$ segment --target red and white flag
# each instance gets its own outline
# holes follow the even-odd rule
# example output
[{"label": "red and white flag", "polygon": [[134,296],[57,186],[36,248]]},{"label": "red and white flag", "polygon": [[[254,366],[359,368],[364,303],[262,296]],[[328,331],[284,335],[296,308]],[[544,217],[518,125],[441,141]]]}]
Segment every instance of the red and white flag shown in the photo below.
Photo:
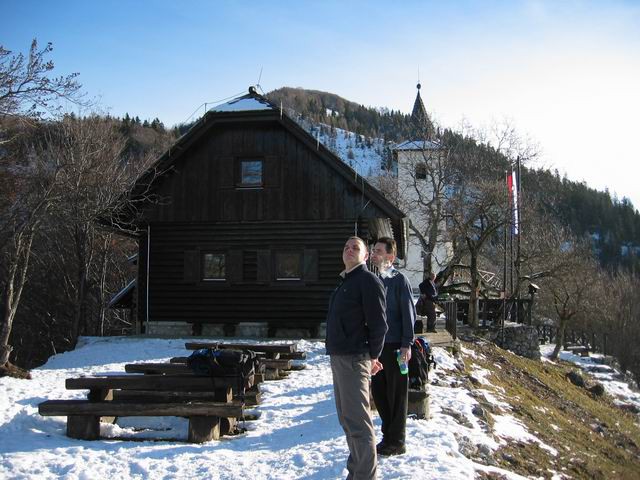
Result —
[{"label": "red and white flag", "polygon": [[512,225],[512,232],[515,236],[519,234],[519,223],[518,200],[518,196],[517,179],[516,172],[512,171],[510,175],[507,175],[507,182],[509,194],[509,199],[513,214]]}]

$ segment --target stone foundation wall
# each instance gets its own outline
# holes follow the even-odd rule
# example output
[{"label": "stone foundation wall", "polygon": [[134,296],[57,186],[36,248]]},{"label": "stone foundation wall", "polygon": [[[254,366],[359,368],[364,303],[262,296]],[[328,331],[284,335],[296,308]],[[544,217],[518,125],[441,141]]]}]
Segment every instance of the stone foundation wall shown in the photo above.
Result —
[{"label": "stone foundation wall", "polygon": [[[202,324],[201,336],[208,337],[232,337],[255,338],[283,338],[287,339],[296,338],[310,338],[312,331],[308,328],[286,328],[282,327],[270,328],[267,322],[242,322],[236,325],[206,324]],[[193,326],[185,322],[149,322],[147,334],[152,336],[175,337],[188,337],[193,336]],[[322,322],[314,333],[317,338],[323,339],[326,331],[326,325]]]},{"label": "stone foundation wall", "polygon": [[491,339],[495,344],[520,356],[537,360],[540,360],[541,354],[540,354],[538,333],[536,327],[527,325],[512,323],[505,323],[504,329],[498,329],[492,332]]}]

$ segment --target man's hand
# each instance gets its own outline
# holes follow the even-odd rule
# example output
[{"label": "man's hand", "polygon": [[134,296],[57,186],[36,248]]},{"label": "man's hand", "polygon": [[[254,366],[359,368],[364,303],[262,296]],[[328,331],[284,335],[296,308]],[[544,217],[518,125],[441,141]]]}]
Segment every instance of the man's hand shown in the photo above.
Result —
[{"label": "man's hand", "polygon": [[400,355],[404,362],[408,364],[411,357],[411,348],[409,347],[404,347],[400,348]]},{"label": "man's hand", "polygon": [[371,359],[371,375],[373,376],[383,369],[383,366],[381,362],[377,359]]}]

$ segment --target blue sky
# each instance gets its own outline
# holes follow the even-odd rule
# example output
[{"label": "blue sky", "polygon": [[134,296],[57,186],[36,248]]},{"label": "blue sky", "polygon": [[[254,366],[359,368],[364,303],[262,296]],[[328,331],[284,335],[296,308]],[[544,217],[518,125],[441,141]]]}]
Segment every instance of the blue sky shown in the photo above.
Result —
[{"label": "blue sky", "polygon": [[457,128],[463,121],[489,132],[493,123],[507,121],[543,151],[538,165],[554,168],[574,179],[631,199],[636,207],[640,206],[640,190],[636,187],[640,157],[636,144],[640,102],[640,1],[460,1],[456,2],[308,1],[67,1],[3,0],[0,44],[13,51],[26,51],[32,39],[53,43],[57,74],[79,72],[86,93],[98,99],[104,110],[121,117],[125,112],[145,118],[159,117],[167,126],[184,121],[204,102],[212,103],[243,91],[259,80],[264,92],[284,86],[326,90],[367,106],[380,106],[410,112],[419,70],[426,106],[440,125]]}]

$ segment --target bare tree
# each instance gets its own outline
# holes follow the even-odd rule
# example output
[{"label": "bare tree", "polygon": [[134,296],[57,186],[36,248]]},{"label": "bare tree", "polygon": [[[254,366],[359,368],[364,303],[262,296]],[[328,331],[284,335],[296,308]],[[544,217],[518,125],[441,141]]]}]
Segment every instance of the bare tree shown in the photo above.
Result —
[{"label": "bare tree", "polygon": [[[54,126],[49,136],[48,152],[62,166],[57,180],[58,196],[48,221],[55,234],[47,252],[49,265],[55,265],[63,280],[74,312],[72,324],[69,332],[72,346],[81,333],[100,334],[105,314],[104,284],[108,269],[113,260],[110,256],[114,240],[112,232],[100,227],[96,221],[99,217],[108,218],[116,214],[128,200],[124,195],[131,187],[134,179],[149,166],[151,157],[139,160],[133,165],[122,157],[125,140],[110,120],[94,116],[81,119],[66,117]],[[91,314],[88,309],[90,303],[95,305],[98,311]],[[99,299],[89,302],[90,291]]]},{"label": "bare tree", "polygon": [[599,298],[596,287],[601,272],[594,257],[589,244],[567,234],[555,236],[555,254],[547,260],[545,276],[541,277],[538,307],[542,314],[547,315],[555,321],[557,329],[556,345],[552,354],[551,358],[556,358],[564,344],[567,327],[572,323],[586,319],[589,314],[597,311]]},{"label": "bare tree", "polygon": [[30,135],[15,139],[9,152],[5,157],[9,166],[0,170],[0,189],[2,193],[0,207],[0,253],[2,257],[0,264],[0,283],[3,310],[0,319],[0,367],[7,367],[12,349],[8,342],[18,307],[27,278],[33,242],[42,224],[43,219],[54,202],[56,194],[56,181],[59,171],[58,167],[45,161],[39,148],[38,133],[32,131]]},{"label": "bare tree", "polygon": [[61,112],[62,106],[58,102],[62,100],[83,104],[83,98],[80,92],[81,85],[77,81],[78,73],[57,77],[50,76],[55,64],[46,58],[54,48],[50,42],[43,48],[39,50],[37,40],[33,39],[27,57],[21,53],[16,54],[6,49],[0,45],[0,119],[8,116],[34,119],[41,117],[44,113],[55,114]]},{"label": "bare tree", "polygon": [[469,312],[468,317],[470,325],[478,327],[479,315],[478,303],[482,285],[481,266],[479,262],[482,253],[492,239],[498,237],[501,230],[509,221],[510,210],[505,203],[505,186],[499,181],[480,180],[476,182],[469,182],[459,186],[449,200],[446,206],[451,223],[450,234],[457,239],[456,243],[464,245],[468,261],[469,283]]},{"label": "bare tree", "polygon": [[599,300],[597,307],[597,313],[598,321],[591,325],[592,330],[607,335],[607,353],[612,353],[618,360],[622,370],[633,372],[636,382],[640,383],[640,352],[637,347],[640,337],[640,298],[638,294],[640,287],[640,279],[632,273],[619,271],[613,274],[602,273],[596,287],[595,294]]},{"label": "bare tree", "polygon": [[33,136],[32,130],[15,128],[20,121],[38,119],[46,112],[52,114],[59,113],[61,106],[55,103],[62,99],[81,104],[80,85],[76,79],[77,73],[59,77],[50,77],[55,64],[45,58],[53,50],[50,43],[39,51],[37,41],[33,40],[27,57],[20,53],[14,54],[0,45],[0,143],[5,149],[1,169],[3,195],[0,216],[1,231],[0,248],[3,257],[1,282],[3,311],[0,320],[0,368],[8,367],[11,348],[8,343],[13,323],[27,277],[33,240],[55,194],[55,177],[58,171],[55,165],[43,161],[31,143],[32,136],[23,141],[18,141],[18,134],[28,132]]}]

